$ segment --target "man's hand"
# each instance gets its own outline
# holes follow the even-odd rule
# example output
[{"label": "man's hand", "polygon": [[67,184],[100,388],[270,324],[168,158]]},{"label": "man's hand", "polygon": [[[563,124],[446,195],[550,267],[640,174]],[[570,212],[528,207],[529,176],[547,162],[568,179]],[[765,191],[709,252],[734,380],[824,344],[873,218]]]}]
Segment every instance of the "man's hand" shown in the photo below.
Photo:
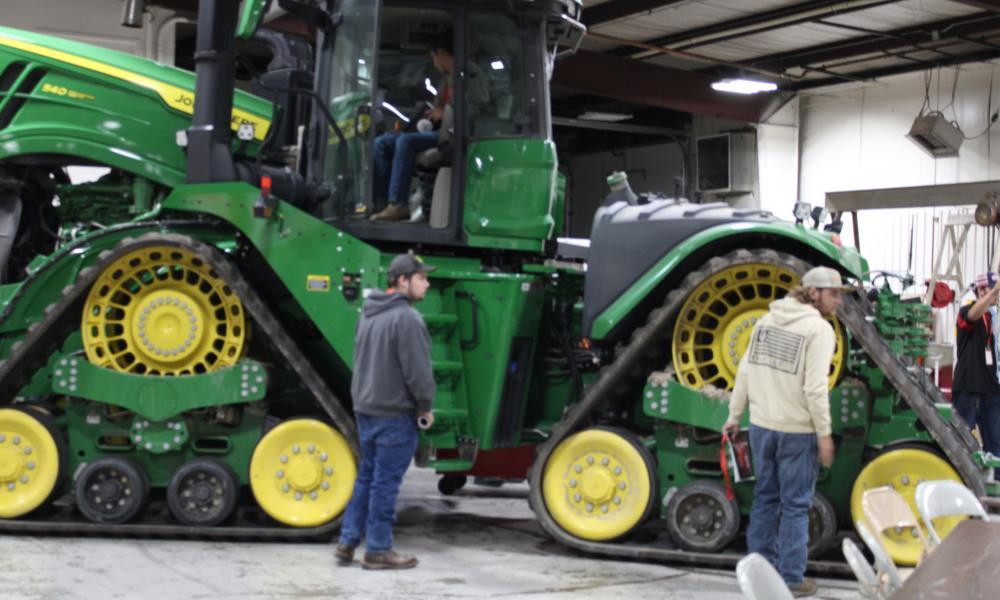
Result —
[{"label": "man's hand", "polygon": [[[991,306],[995,305],[1000,297],[1000,281],[996,281],[998,282],[988,291],[979,296],[972,306],[969,308],[967,316],[970,322],[976,322],[988,311]],[[977,294],[981,293],[977,290]]]},{"label": "man's hand", "polygon": [[[432,411],[418,413],[417,417],[418,421],[418,426],[422,429],[429,429],[433,426],[434,420],[434,416]],[[426,426],[421,426],[419,425],[426,423]]]},{"label": "man's hand", "polygon": [[821,465],[826,468],[831,468],[834,461],[835,448],[832,436],[823,436],[818,438],[818,460]]},{"label": "man's hand", "polygon": [[723,427],[723,435],[728,436],[735,436],[739,431],[739,423],[731,423],[727,422]]},{"label": "man's hand", "polygon": [[442,120],[444,111],[443,107],[438,106],[433,108],[426,113],[426,117],[432,121],[438,123]]}]

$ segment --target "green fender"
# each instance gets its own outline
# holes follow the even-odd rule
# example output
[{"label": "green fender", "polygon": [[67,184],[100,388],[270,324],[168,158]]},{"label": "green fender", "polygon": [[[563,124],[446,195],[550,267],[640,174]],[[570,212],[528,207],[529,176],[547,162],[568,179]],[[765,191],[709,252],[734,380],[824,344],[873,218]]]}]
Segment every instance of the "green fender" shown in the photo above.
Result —
[{"label": "green fender", "polygon": [[608,336],[618,323],[624,319],[692,254],[707,247],[722,246],[733,247],[732,242],[739,240],[749,241],[765,237],[779,236],[807,250],[818,252],[829,259],[829,264],[856,278],[862,279],[867,276],[868,266],[864,258],[852,248],[840,248],[832,242],[829,234],[808,229],[800,225],[779,221],[768,223],[741,222],[718,225],[701,231],[675,246],[594,320],[591,331],[591,339],[600,340]]}]

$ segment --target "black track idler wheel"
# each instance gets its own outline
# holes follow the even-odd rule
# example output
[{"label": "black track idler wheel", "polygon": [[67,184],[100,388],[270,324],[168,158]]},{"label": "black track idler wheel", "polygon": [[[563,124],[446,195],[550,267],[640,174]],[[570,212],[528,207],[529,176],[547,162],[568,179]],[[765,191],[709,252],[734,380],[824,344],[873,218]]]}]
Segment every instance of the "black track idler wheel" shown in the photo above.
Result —
[{"label": "black track idler wheel", "polygon": [[735,539],[740,527],[741,515],[738,505],[735,500],[727,500],[725,489],[721,483],[711,480],[696,480],[679,488],[669,501],[666,508],[666,523],[668,532],[676,544],[685,550],[712,553],[721,551]]},{"label": "black track idler wheel", "polygon": [[239,484],[231,469],[220,461],[210,458],[197,458],[181,466],[172,477],[167,490],[167,499],[170,511],[177,520],[187,525],[200,526],[215,526],[226,520],[232,513],[236,506],[239,493]]},{"label": "black track idler wheel", "polygon": [[836,514],[832,505],[828,499],[817,491],[813,497],[809,515],[809,522],[808,527],[809,531],[808,556],[814,559],[819,557],[835,543],[838,529]]},{"label": "black track idler wheel", "polygon": [[76,485],[76,499],[79,510],[88,519],[97,523],[110,523],[114,524],[128,522],[142,511],[148,498],[149,486],[148,479],[144,471],[130,459],[117,457],[104,457],[89,463],[78,475]]}]

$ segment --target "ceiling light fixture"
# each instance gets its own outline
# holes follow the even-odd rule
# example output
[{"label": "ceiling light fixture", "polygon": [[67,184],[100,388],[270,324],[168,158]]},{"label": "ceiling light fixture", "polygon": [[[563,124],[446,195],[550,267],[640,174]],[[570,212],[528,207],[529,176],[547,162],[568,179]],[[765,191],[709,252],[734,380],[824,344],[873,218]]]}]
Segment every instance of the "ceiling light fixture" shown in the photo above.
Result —
[{"label": "ceiling light fixture", "polygon": [[710,84],[714,90],[718,91],[748,95],[763,92],[771,92],[777,90],[777,85],[771,82],[743,79],[724,79]]},{"label": "ceiling light fixture", "polygon": [[632,114],[617,113],[596,111],[588,111],[579,115],[578,119],[583,120],[609,122],[616,122],[628,120],[633,118]]}]

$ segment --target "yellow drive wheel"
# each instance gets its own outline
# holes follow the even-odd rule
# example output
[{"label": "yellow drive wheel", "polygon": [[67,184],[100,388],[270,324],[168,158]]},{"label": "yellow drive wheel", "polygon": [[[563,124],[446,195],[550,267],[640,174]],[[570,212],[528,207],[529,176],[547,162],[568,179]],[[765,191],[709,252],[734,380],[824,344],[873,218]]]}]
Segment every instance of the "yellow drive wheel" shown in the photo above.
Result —
[{"label": "yellow drive wheel", "polygon": [[312,419],[293,419],[282,423],[264,435],[254,450],[250,465],[250,484],[257,502],[266,513],[277,521],[296,527],[318,526],[331,521],[343,512],[351,497],[357,473],[357,465],[347,441],[342,434],[320,421]]},{"label": "yellow drive wheel", "polygon": [[[764,262],[741,262],[718,269],[698,284],[685,300],[678,314],[673,333],[673,366],[680,382],[694,389],[700,389],[707,385],[729,390],[733,387],[739,361],[749,345],[751,334],[758,320],[766,314],[770,303],[783,297],[800,282],[800,275],[786,266]],[[836,317],[828,318],[836,333],[836,347],[830,370],[830,387],[834,385],[842,370],[845,352],[844,332]]]},{"label": "yellow drive wheel", "polygon": [[0,518],[12,518],[24,515],[43,505],[51,496],[61,478],[61,471],[64,467],[64,448],[58,431],[44,420],[48,418],[41,414],[12,408],[1,408],[0,413]]},{"label": "yellow drive wheel", "polygon": [[[851,495],[851,513],[853,522],[864,519],[861,501],[864,491],[889,485],[904,497],[915,515],[919,515],[915,502],[915,493],[918,482],[949,479],[961,482],[961,478],[946,460],[931,451],[914,448],[901,448],[887,451],[879,455],[862,469],[854,483]],[[886,530],[880,537],[891,558],[899,565],[915,566],[922,554],[922,545],[915,532]],[[963,517],[946,517],[935,521],[937,531],[943,538]]]},{"label": "yellow drive wheel", "polygon": [[155,375],[182,375],[208,372],[235,364],[243,354],[246,337],[246,325],[243,307],[238,297],[212,268],[195,254],[186,249],[164,246],[143,248],[124,255],[101,273],[88,295],[82,319],[83,342],[88,360],[97,365],[124,372]]},{"label": "yellow drive wheel", "polygon": [[546,509],[559,526],[572,535],[586,540],[603,541],[618,538],[627,534],[646,519],[654,502],[654,466],[648,451],[632,436],[625,432],[600,428],[594,428],[582,431],[562,441],[552,453],[544,468],[542,484]]}]

